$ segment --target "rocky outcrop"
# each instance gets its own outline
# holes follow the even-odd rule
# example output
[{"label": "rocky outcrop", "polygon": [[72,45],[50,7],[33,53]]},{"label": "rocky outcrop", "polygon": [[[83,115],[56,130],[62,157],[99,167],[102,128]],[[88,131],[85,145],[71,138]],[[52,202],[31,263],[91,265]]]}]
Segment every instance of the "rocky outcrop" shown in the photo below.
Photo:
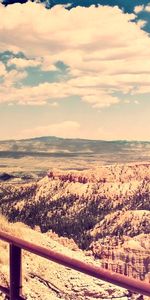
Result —
[{"label": "rocky outcrop", "polygon": [[6,181],[12,179],[14,176],[7,173],[0,173],[0,181]]},{"label": "rocky outcrop", "polygon": [[[101,300],[103,299],[107,300],[111,299],[124,300],[129,300],[133,294],[126,290],[110,284],[75,271],[69,268],[65,267],[31,254],[27,252],[23,252],[23,295],[28,300],[35,300],[39,299],[44,300],[60,300],[58,299],[67,300],[92,300],[97,299]],[[20,223],[13,224],[9,224],[1,217],[0,230],[4,230],[16,236],[22,237],[26,240],[53,250],[59,252],[63,253],[69,256],[91,264],[100,265],[99,261],[95,261],[92,257],[85,255],[82,250],[77,249],[71,250],[71,247],[68,248],[66,243],[67,241],[65,238],[65,246],[62,245],[62,238],[60,243],[58,238],[54,233],[54,240],[52,237],[52,233],[42,234],[37,231],[33,231],[26,226]],[[0,242],[0,283],[8,287],[8,262],[7,247],[5,243]],[[6,299],[1,293],[0,295],[0,299]]]},{"label": "rocky outcrop", "polygon": [[127,237],[128,243],[121,244],[120,242],[116,245],[112,245],[111,243],[107,244],[103,244],[101,241],[93,242],[90,247],[91,250],[93,255],[97,258],[99,258],[101,263],[103,267],[109,270],[141,280],[144,280],[150,282],[150,253],[149,249],[142,249],[136,241]]},{"label": "rocky outcrop", "polygon": [[[64,172],[60,171],[50,171],[49,175],[38,181],[26,183],[0,183],[0,210],[2,214],[6,215],[10,222],[23,222],[33,228],[39,227],[43,233],[48,232],[51,230],[60,236],[74,240],[80,249],[88,251],[100,259],[103,266],[128,275],[142,279],[145,279],[149,270],[149,261],[147,258],[148,249],[143,246],[146,242],[144,236],[149,236],[150,230],[150,213],[149,209],[150,181],[150,164],[145,164],[133,165],[103,166],[90,171],[79,172],[75,171]],[[137,237],[142,233],[140,249],[133,248],[133,242],[137,243]],[[120,245],[112,245],[112,241],[116,239],[123,244],[122,239],[126,239],[124,246]],[[132,237],[132,243],[128,239]],[[108,241],[103,243],[102,240]]]}]

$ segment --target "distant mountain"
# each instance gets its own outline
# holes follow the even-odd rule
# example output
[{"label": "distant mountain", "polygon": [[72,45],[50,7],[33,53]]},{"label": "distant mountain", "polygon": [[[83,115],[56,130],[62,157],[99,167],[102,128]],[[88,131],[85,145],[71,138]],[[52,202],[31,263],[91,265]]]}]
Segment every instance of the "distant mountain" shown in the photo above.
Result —
[{"label": "distant mountain", "polygon": [[146,153],[150,154],[150,142],[142,141],[127,141],[123,140],[111,141],[96,140],[82,139],[69,139],[61,138],[53,136],[46,136],[44,137],[39,137],[30,139],[18,140],[0,141],[0,155],[5,156],[10,155],[11,151],[13,156],[15,153],[21,156],[27,154],[32,156],[37,154],[41,155],[54,154],[58,153],[66,155],[73,154],[75,155],[80,154],[96,154],[125,153],[137,152]]},{"label": "distant mountain", "polygon": [[57,159],[62,158],[68,158],[78,160],[76,159],[81,159],[89,163],[89,161],[98,162],[109,164],[116,163],[137,162],[150,161],[150,142],[146,141],[129,141],[123,140],[111,141],[97,140],[81,139],[61,138],[53,136],[47,136],[43,137],[40,137],[28,139],[0,141],[0,158],[13,158],[17,159],[25,157],[29,157],[41,159],[41,160],[53,157]]}]

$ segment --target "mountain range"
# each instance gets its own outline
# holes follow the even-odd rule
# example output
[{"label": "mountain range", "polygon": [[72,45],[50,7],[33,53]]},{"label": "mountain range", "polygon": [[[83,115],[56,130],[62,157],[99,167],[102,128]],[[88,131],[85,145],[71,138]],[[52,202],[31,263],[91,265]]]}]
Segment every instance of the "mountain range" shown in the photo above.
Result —
[{"label": "mountain range", "polygon": [[39,137],[30,139],[18,140],[14,140],[0,141],[0,158],[11,157],[16,158],[20,158],[25,156],[40,157],[78,157],[80,156],[88,158],[96,157],[97,159],[112,160],[112,162],[117,161],[117,160],[121,162],[121,160],[134,161],[144,160],[146,161],[150,159],[150,141],[126,141],[122,140],[114,141],[92,140],[86,139],[77,139],[61,138],[53,136],[49,136],[47,137]]}]

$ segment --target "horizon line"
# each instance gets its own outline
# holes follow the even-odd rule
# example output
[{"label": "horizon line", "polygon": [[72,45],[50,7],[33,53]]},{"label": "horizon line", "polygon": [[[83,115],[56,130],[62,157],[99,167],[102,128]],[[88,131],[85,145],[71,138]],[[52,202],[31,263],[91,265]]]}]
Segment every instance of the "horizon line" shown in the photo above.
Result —
[{"label": "horizon line", "polygon": [[44,136],[38,136],[22,138],[23,139],[13,138],[3,139],[1,140],[0,138],[0,142],[4,142],[17,141],[21,141],[32,140],[46,138],[54,138],[66,140],[77,140],[94,141],[111,142],[143,142],[150,143],[150,140],[146,140],[128,139],[98,139],[86,138],[70,137],[63,137],[52,135],[46,135]]}]

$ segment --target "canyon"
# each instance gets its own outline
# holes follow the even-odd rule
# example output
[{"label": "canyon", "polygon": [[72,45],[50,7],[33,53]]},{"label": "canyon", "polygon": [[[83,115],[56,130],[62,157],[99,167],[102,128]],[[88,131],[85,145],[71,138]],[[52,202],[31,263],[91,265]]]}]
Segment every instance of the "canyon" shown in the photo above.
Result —
[{"label": "canyon", "polygon": [[6,217],[9,222],[14,223],[21,222],[33,229],[39,231],[41,235],[47,235],[53,239],[63,239],[67,248],[71,243],[76,250],[98,263],[104,268],[141,280],[150,281],[150,212],[149,208],[150,182],[150,163],[131,163],[129,164],[121,164],[98,166],[92,169],[80,171],[74,170],[62,170],[55,168],[48,171],[43,178],[29,181],[17,181],[12,178],[0,182],[0,213]]}]

